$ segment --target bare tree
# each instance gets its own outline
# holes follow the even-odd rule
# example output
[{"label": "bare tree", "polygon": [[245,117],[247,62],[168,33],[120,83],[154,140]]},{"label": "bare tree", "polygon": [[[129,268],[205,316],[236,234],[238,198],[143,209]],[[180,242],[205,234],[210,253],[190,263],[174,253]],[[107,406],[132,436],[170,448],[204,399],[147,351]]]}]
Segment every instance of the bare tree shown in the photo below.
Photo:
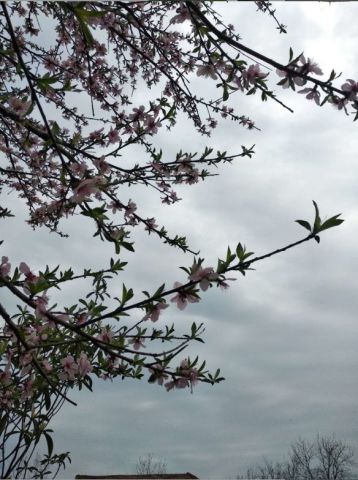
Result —
[{"label": "bare tree", "polygon": [[247,469],[246,473],[242,475],[238,475],[237,479],[257,480],[260,479],[286,479],[287,475],[287,464],[278,462],[275,463],[265,458],[264,458],[263,462]]},{"label": "bare tree", "polygon": [[354,452],[352,448],[338,440],[333,436],[329,437],[317,437],[316,444],[316,453],[319,464],[319,478],[332,480],[341,480],[349,478],[354,462]]},{"label": "bare tree", "polygon": [[248,468],[245,474],[236,476],[239,479],[246,479],[250,480],[259,479],[305,480],[348,480],[353,478],[354,454],[353,448],[339,440],[336,439],[334,435],[324,437],[317,435],[316,439],[312,441],[308,441],[300,438],[291,445],[287,461],[276,463],[264,458],[262,462],[252,467]]},{"label": "bare tree", "polygon": [[143,457],[139,457],[136,464],[136,472],[138,475],[163,474],[167,473],[167,465],[163,460],[155,458],[153,453],[149,453]]},{"label": "bare tree", "polygon": [[300,480],[317,480],[315,462],[316,464],[316,447],[314,442],[310,442],[302,439],[299,439],[291,445],[291,451],[289,455],[290,458],[288,463],[296,466],[295,467],[296,478]]}]

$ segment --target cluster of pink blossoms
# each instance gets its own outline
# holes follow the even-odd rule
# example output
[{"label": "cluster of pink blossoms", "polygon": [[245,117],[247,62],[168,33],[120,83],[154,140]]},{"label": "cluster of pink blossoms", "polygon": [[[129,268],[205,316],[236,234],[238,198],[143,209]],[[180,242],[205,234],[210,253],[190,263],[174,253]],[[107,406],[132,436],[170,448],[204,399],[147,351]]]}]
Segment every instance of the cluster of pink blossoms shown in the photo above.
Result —
[{"label": "cluster of pink blossoms", "polygon": [[[311,73],[318,75],[324,75],[319,65],[309,58],[306,60],[305,56],[301,55],[298,60],[302,65],[293,65],[289,68],[302,75],[307,75]],[[307,81],[302,77],[298,75],[296,76],[286,71],[277,69],[276,72],[278,76],[285,78],[285,81],[280,85],[284,88],[289,88],[290,84],[290,78],[296,85],[301,86],[305,85]]]},{"label": "cluster of pink blossoms", "polygon": [[100,193],[101,189],[106,185],[107,181],[103,176],[94,176],[94,177],[87,179],[81,181],[74,189],[74,195],[70,199],[71,202],[76,203],[80,203],[88,199],[91,195]]},{"label": "cluster of pink blossoms", "polygon": [[178,389],[190,387],[192,389],[198,382],[198,372],[196,368],[189,367],[189,361],[185,358],[181,363],[178,372],[181,376],[174,379],[168,382],[164,385],[167,391],[169,391],[175,388],[180,388]]},{"label": "cluster of pink blossoms", "polygon": [[21,262],[19,268],[20,272],[24,274],[26,279],[26,283],[29,284],[35,284],[39,279],[39,277],[33,273],[25,262]]},{"label": "cluster of pink blossoms", "polygon": [[87,375],[92,371],[92,366],[86,354],[82,352],[76,361],[72,355],[68,355],[60,360],[63,370],[59,375],[60,380],[76,381],[76,377],[80,379],[85,377]]},{"label": "cluster of pink blossoms", "polygon": [[[176,302],[177,306],[180,310],[182,310],[186,307],[188,303],[195,303],[199,302],[199,297],[196,296],[184,290],[180,290],[171,300],[171,302]],[[179,282],[175,282],[174,284],[174,288],[179,288],[183,285]]]},{"label": "cluster of pink blossoms", "polygon": [[347,100],[357,100],[358,98],[358,82],[355,81],[351,79],[347,79],[345,83],[341,86],[341,88],[347,95]]},{"label": "cluster of pink blossoms", "polygon": [[212,281],[218,280],[219,276],[213,269],[212,267],[208,267],[204,268],[198,264],[193,267],[193,271],[189,277],[190,280],[194,282],[199,282],[199,285],[202,290],[205,291],[208,289]]},{"label": "cluster of pink blossoms", "polygon": [[189,359],[185,359],[181,361],[180,365],[177,369],[177,374],[181,375],[168,381],[164,382],[170,377],[165,371],[164,366],[158,363],[154,364],[149,370],[152,375],[152,381],[162,386],[164,385],[167,391],[172,390],[176,388],[180,389],[190,387],[190,389],[198,383],[198,379],[199,373],[197,369],[189,366]]},{"label": "cluster of pink blossoms", "polygon": [[20,117],[24,117],[27,113],[29,110],[31,106],[31,102],[29,101],[22,100],[17,97],[11,97],[8,99],[8,103],[11,110],[12,111]]},{"label": "cluster of pink blossoms", "polygon": [[167,308],[168,308],[169,305],[164,302],[159,302],[153,306],[149,306],[146,314],[143,318],[143,320],[150,320],[153,322],[157,322],[159,318],[161,311]]},{"label": "cluster of pink blossoms", "polygon": [[236,83],[240,90],[243,91],[248,89],[256,84],[258,80],[262,80],[268,76],[268,74],[261,71],[259,64],[251,64],[247,69],[243,70],[240,77],[235,78]]}]

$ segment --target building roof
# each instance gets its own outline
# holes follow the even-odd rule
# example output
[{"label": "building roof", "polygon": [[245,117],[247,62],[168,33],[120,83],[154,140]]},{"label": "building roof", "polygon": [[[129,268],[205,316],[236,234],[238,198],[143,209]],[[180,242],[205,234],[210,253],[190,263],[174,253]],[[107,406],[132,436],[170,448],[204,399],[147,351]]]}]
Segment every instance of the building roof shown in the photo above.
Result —
[{"label": "building roof", "polygon": [[133,474],[126,475],[122,474],[114,475],[82,475],[78,474],[75,478],[79,480],[81,479],[86,480],[102,480],[109,479],[107,480],[114,479],[112,480],[119,479],[127,480],[148,479],[178,480],[185,479],[197,479],[199,478],[189,472],[184,473],[170,474],[155,474],[139,475]]}]

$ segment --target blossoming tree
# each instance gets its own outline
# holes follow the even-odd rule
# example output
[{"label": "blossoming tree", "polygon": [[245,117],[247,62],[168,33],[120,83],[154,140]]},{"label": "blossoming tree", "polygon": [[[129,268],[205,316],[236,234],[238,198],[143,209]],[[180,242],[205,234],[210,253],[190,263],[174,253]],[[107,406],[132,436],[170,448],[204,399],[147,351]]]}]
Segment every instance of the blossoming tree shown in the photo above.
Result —
[{"label": "blossoming tree", "polygon": [[[93,378],[146,378],[163,386],[169,391],[175,388],[191,388],[198,382],[219,383],[222,379],[219,369],[210,374],[203,362],[188,357],[183,352],[190,342],[202,341],[203,325],[193,324],[188,332],[178,333],[174,325],[159,328],[155,325],[160,316],[166,317],[169,306],[182,310],[201,300],[201,296],[215,286],[226,289],[235,273],[245,274],[254,263],[313,239],[319,241],[320,232],[343,222],[337,214],[322,223],[318,207],[314,201],[314,221],[296,220],[307,232],[304,238],[271,252],[256,257],[240,243],[234,248],[228,248],[214,268],[189,247],[185,238],[168,232],[155,218],[143,216],[135,200],[124,201],[121,188],[125,185],[142,185],[158,193],[161,202],[170,205],[179,201],[175,188],[179,184],[193,185],[210,177],[214,167],[254,153],[251,146],[231,154],[207,148],[200,154],[180,150],[173,159],[154,147],[153,137],[162,129],[176,125],[179,112],[183,112],[202,135],[210,135],[219,121],[235,121],[241,127],[256,129],[254,121],[226,105],[230,96],[238,94],[259,94],[263,101],[272,100],[288,108],[269,87],[270,79],[265,66],[274,67],[273,80],[281,87],[296,90],[321,107],[326,103],[358,119],[358,83],[350,79],[336,86],[336,72],[325,77],[317,63],[302,54],[295,56],[290,48],[288,63],[283,65],[242,44],[233,25],[224,25],[211,2],[169,0],[164,2],[2,2],[0,10],[1,33],[0,62],[1,79],[0,108],[1,189],[17,195],[28,207],[28,222],[33,228],[44,227],[64,237],[66,217],[81,213],[95,228],[94,236],[113,245],[113,257],[99,270],[86,269],[82,272],[45,266],[36,272],[27,258],[17,266],[7,257],[4,243],[0,269],[0,285],[17,301],[6,305],[1,301],[2,334],[0,338],[1,476],[42,475],[53,467],[58,470],[68,458],[67,454],[54,455],[49,422],[65,402],[72,402],[69,392],[73,388],[91,387]],[[135,251],[130,232],[135,228],[142,228],[168,245],[196,255],[193,264],[183,268],[187,279],[171,286],[161,282],[137,296],[122,281],[126,265],[121,259],[122,250]],[[93,283],[84,297],[74,299],[70,305],[58,304],[57,293],[63,284],[85,283],[89,280]],[[190,76],[196,76],[217,86],[219,98],[213,99],[198,95],[189,85]],[[133,143],[143,149],[144,156],[129,167],[123,167],[121,156]],[[41,439],[47,440],[48,453],[36,466],[31,466],[30,460]],[[133,105],[133,92],[138,85],[148,88],[148,102],[144,105]],[[269,2],[255,2],[258,9],[271,15],[281,33],[285,31]],[[0,216],[5,219],[13,213],[6,207],[1,207]],[[113,291],[120,281],[122,294],[116,297]],[[158,93],[150,99],[150,89]]]}]

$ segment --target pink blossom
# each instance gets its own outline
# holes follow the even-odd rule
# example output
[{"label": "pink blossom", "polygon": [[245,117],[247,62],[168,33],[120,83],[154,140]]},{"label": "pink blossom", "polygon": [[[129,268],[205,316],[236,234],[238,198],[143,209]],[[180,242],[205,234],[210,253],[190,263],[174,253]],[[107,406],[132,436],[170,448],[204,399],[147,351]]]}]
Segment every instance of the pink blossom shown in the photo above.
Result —
[{"label": "pink blossom", "polygon": [[105,45],[105,44],[97,42],[96,42],[95,46],[96,52],[99,56],[105,56],[107,53],[107,49]]},{"label": "pink blossom", "polygon": [[214,66],[210,64],[204,64],[206,65],[202,65],[197,68],[197,76],[203,76],[207,78],[209,78],[209,77],[215,80],[218,78],[215,70]]},{"label": "pink blossom", "polygon": [[133,108],[133,115],[132,113],[129,117],[130,120],[135,121],[143,121],[145,118],[145,108],[142,104],[139,108]]},{"label": "pink blossom", "polygon": [[9,105],[12,111],[18,115],[20,117],[24,117],[31,106],[31,102],[29,101],[23,101],[19,99],[16,97],[10,97],[8,100]]},{"label": "pink blossom", "polygon": [[87,356],[84,352],[81,352],[81,353],[77,361],[78,369],[78,374],[79,378],[82,378],[92,371],[92,366]]},{"label": "pink blossom", "polygon": [[179,23],[183,23],[185,20],[189,20],[191,17],[189,9],[188,9],[183,5],[182,5],[176,9],[177,16],[176,14],[170,21],[171,24]]},{"label": "pink blossom", "polygon": [[175,380],[171,380],[171,381],[166,382],[164,386],[165,386],[166,390],[169,391],[175,388]]},{"label": "pink blossom", "polygon": [[101,141],[103,137],[102,133],[104,129],[105,128],[100,128],[102,129],[92,131],[89,135],[90,140],[95,141]]},{"label": "pink blossom", "polygon": [[167,391],[169,391],[175,388],[179,388],[180,389],[184,388],[189,387],[190,383],[188,379],[183,377],[179,377],[168,382],[164,385]]},{"label": "pink blossom", "polygon": [[284,88],[288,88],[290,84],[290,81],[289,81],[292,75],[289,73],[283,70],[276,69],[276,71],[277,75],[281,77],[285,77],[285,81],[281,86]]},{"label": "pink blossom", "polygon": [[320,105],[320,93],[317,89],[311,88],[304,88],[306,89],[299,90],[298,93],[308,94],[306,96],[306,98],[310,100],[313,99],[317,105]]},{"label": "pink blossom", "polygon": [[23,401],[23,402],[32,398],[33,392],[33,379],[31,378],[32,379],[28,379],[23,386],[23,390],[21,394],[21,401]]},{"label": "pink blossom", "polygon": [[108,134],[108,144],[118,143],[120,138],[119,135],[118,131],[115,129],[111,128]]},{"label": "pink blossom", "polygon": [[154,376],[156,378],[152,381],[156,381],[159,385],[163,385],[164,380],[169,377],[168,376],[165,372],[164,374],[164,366],[160,364],[156,363],[158,364],[154,364],[149,370]]},{"label": "pink blossom", "polygon": [[259,64],[252,64],[247,69],[242,72],[241,79],[239,79],[238,84],[238,85],[241,89],[250,87],[248,86],[250,85],[254,85],[257,81],[257,80],[265,78],[267,74],[263,72],[261,72]]},{"label": "pink blossom", "polygon": [[150,235],[151,231],[152,231],[158,227],[158,226],[155,222],[155,218],[150,218],[152,219],[147,218],[149,219],[146,219],[146,225],[145,229]]},{"label": "pink blossom", "polygon": [[6,277],[10,273],[11,265],[8,260],[8,257],[6,256],[2,256],[2,260],[0,266],[0,274],[2,277]]},{"label": "pink blossom", "polygon": [[101,174],[106,174],[110,172],[110,166],[106,161],[104,156],[101,157],[93,161],[94,165],[97,167]]},{"label": "pink blossom", "polygon": [[240,119],[239,123],[244,126],[245,126],[250,130],[254,128],[255,126],[255,122],[249,119],[248,117],[242,116]]},{"label": "pink blossom", "polygon": [[[312,73],[319,75],[323,75],[321,68],[314,61],[309,58],[308,57],[307,62],[304,56],[305,55],[301,55],[299,59],[302,65],[301,66],[295,65],[290,65],[291,69],[296,71],[299,73],[306,75]],[[280,77],[285,77],[286,81],[281,85],[284,88],[288,88],[290,84],[289,80],[291,77],[293,81],[297,86],[302,86],[306,84],[306,79],[300,76],[296,76],[292,73],[277,69],[276,72]]]},{"label": "pink blossom", "polygon": [[60,360],[60,362],[63,367],[63,372],[59,374],[60,379],[73,381],[75,380],[75,376],[78,372],[78,366],[75,361],[72,355],[66,355],[68,356]]},{"label": "pink blossom", "polygon": [[295,76],[294,78],[293,76],[293,80],[296,85],[300,86],[304,86],[306,83],[306,79],[303,79],[305,78],[299,76]]},{"label": "pink blossom", "polygon": [[125,216],[129,216],[134,214],[134,213],[137,209],[137,205],[131,199],[128,201],[128,205],[125,208]]},{"label": "pink blossom", "polygon": [[70,168],[71,172],[78,176],[82,177],[87,173],[88,169],[87,164],[84,162],[75,162],[70,165]]},{"label": "pink blossom", "polygon": [[126,237],[126,233],[123,227],[119,228],[118,228],[111,230],[111,234],[110,232],[111,238],[113,238],[115,240],[121,240]]},{"label": "pink blossom", "polygon": [[157,162],[153,162],[149,165],[151,165],[155,171],[167,177],[171,176],[170,175],[170,169],[167,168],[164,164]]},{"label": "pink blossom", "polygon": [[8,367],[4,369],[6,370],[0,370],[0,384],[4,385],[2,386],[6,386],[10,385],[11,381],[11,373]]},{"label": "pink blossom", "polygon": [[180,377],[176,379],[175,383],[175,387],[180,389],[184,388],[189,387],[190,384],[189,379],[182,377]]},{"label": "pink blossom", "polygon": [[30,351],[26,351],[20,355],[19,362],[21,366],[26,366],[32,362],[32,352]]},{"label": "pink blossom", "polygon": [[28,283],[36,283],[39,279],[39,277],[33,274],[29,267],[28,266],[25,262],[21,262],[19,268],[20,272],[24,274]]},{"label": "pink blossom", "polygon": [[156,120],[153,116],[148,115],[146,119],[145,120],[144,124],[146,128],[146,133],[151,134],[156,134],[161,126],[161,122]]},{"label": "pink blossom", "polygon": [[227,281],[234,281],[238,280],[235,278],[226,278],[223,276],[222,276],[218,278],[217,283],[219,287],[223,290],[227,290],[229,287],[229,283],[228,285]]},{"label": "pink blossom", "polygon": [[194,270],[193,268],[193,272],[189,277],[190,280],[195,282],[199,282],[200,288],[204,291],[206,291],[210,285],[212,280],[217,280],[219,276],[218,274],[214,272],[213,268],[211,267],[202,268],[201,265],[196,265]]},{"label": "pink blossom", "polygon": [[341,88],[344,92],[348,94],[349,101],[350,100],[355,100],[357,99],[358,89],[358,83],[351,79],[347,79],[346,83],[344,83],[341,87]]},{"label": "pink blossom", "polygon": [[319,65],[309,58],[306,59],[304,55],[302,54],[299,59],[299,60],[302,64],[302,65],[299,70],[302,73],[308,74],[309,73],[313,73],[317,75],[323,75],[323,70],[322,72],[321,68],[318,66]]},{"label": "pink blossom", "polygon": [[4,408],[11,408],[13,404],[14,392],[12,389],[9,388],[5,390],[4,393],[0,392],[0,405]]},{"label": "pink blossom", "polygon": [[77,315],[76,316],[77,320],[77,324],[80,325],[84,324],[88,319],[89,318],[89,314],[85,312],[83,312]]},{"label": "pink blossom", "polygon": [[193,168],[193,164],[190,161],[190,157],[186,155],[187,156],[185,156],[178,160],[178,162],[180,162],[178,167],[177,168],[177,173],[181,173],[186,174],[190,173],[194,167]]},{"label": "pink blossom", "polygon": [[153,322],[154,322],[158,321],[161,311],[162,310],[167,309],[169,305],[164,302],[160,302],[153,306],[154,307],[149,307],[149,310],[143,318],[143,320],[147,320],[149,319]]},{"label": "pink blossom", "polygon": [[111,343],[113,337],[113,333],[112,330],[104,328],[103,327],[100,334],[98,334],[96,338],[102,342],[107,343]]},{"label": "pink blossom", "polygon": [[106,183],[106,179],[101,176],[97,176],[81,181],[79,185],[74,189],[74,194],[70,200],[75,203],[80,203],[85,200],[91,195],[95,193],[99,193],[101,189]]},{"label": "pink blossom", "polygon": [[[169,196],[171,203],[175,203],[181,200],[182,199],[178,197],[176,192],[173,190],[172,189],[169,193]],[[195,181],[194,183],[196,183]],[[195,174],[194,175],[195,177]]]},{"label": "pink blossom", "polygon": [[37,329],[31,326],[30,326],[26,328],[25,340],[29,346],[33,346],[37,344],[41,338],[39,337]]},{"label": "pink blossom", "polygon": [[189,367],[189,363],[188,359],[185,359],[181,362],[180,367],[181,373],[186,376],[189,380],[191,385],[194,385],[198,383],[198,373],[197,369]]},{"label": "pink blossom", "polygon": [[107,206],[112,209],[112,213],[114,214],[118,211],[122,210],[122,208],[121,204],[117,201],[114,201],[114,200]]},{"label": "pink blossom", "polygon": [[32,369],[32,352],[30,351],[26,351],[26,352],[21,354],[19,360],[20,366],[22,366],[23,367],[20,374],[22,377],[28,374]]},{"label": "pink blossom", "polygon": [[53,368],[52,366],[47,359],[43,359],[45,360],[42,360],[42,364],[46,372],[51,372]]},{"label": "pink blossom", "polygon": [[346,112],[346,105],[348,102],[348,98],[340,98],[336,96],[332,96],[329,100],[333,105],[333,106],[339,110],[340,110],[344,109]]},{"label": "pink blossom", "polygon": [[[195,303],[199,302],[199,298],[196,296],[183,290],[180,290],[171,300],[171,302],[176,302],[179,309],[182,310],[186,307],[188,303]],[[174,282],[174,288],[178,288],[182,286],[182,284],[178,282]]]},{"label": "pink blossom", "polygon": [[35,300],[36,307],[35,310],[35,314],[37,318],[41,319],[46,320],[47,306],[49,298],[44,293],[41,297],[37,297]]},{"label": "pink blossom", "polygon": [[[186,180],[185,183],[188,184],[192,185],[193,184],[198,183],[199,175],[200,173],[198,169],[196,168],[192,168],[192,169],[188,175]],[[177,193],[173,192],[175,195],[175,200],[173,200],[173,195],[171,195],[173,203],[178,200],[177,199],[176,194]]]},{"label": "pink blossom", "polygon": [[145,348],[144,339],[143,339],[140,337],[135,337],[129,341],[129,344],[132,344],[135,351],[139,350],[141,348]]}]

